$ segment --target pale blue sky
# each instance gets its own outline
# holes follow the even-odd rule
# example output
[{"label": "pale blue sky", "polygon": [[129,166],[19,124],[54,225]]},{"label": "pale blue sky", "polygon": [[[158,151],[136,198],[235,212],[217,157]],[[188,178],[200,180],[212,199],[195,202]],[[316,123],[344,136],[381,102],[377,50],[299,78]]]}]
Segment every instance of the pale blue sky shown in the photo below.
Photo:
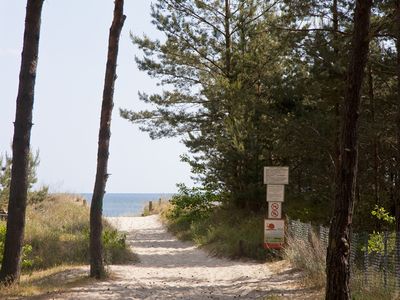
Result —
[{"label": "pale blue sky", "polygon": [[[38,71],[36,83],[35,103],[33,115],[34,123],[31,142],[32,148],[40,150],[41,163],[38,170],[39,184],[49,184],[53,191],[80,192],[92,192],[95,174],[99,117],[107,48],[108,33],[112,18],[113,0],[46,0],[43,8]],[[119,117],[118,111],[119,107],[137,110],[144,108],[144,104],[139,101],[137,94],[138,90],[150,93],[157,90],[156,82],[143,73],[137,70],[133,56],[141,53],[130,43],[129,32],[140,34],[145,33],[151,36],[161,36],[150,22],[150,0],[125,0],[125,12],[127,18],[121,35],[116,84],[109,167],[110,176],[107,188],[107,192],[176,192],[175,184],[181,181],[191,185],[189,166],[179,161],[179,155],[185,152],[185,147],[176,139],[167,139],[152,141],[146,134],[139,131],[138,127]],[[16,100],[25,15],[26,0],[0,0],[0,153],[9,152],[12,139]]]}]

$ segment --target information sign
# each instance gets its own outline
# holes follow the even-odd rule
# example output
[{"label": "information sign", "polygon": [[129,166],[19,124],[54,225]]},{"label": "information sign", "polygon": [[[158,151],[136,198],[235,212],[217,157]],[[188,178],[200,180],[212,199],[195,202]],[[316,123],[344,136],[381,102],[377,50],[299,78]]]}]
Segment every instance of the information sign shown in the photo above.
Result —
[{"label": "information sign", "polygon": [[289,168],[287,167],[264,167],[264,184],[273,185],[283,185],[288,184],[289,180]]},{"label": "information sign", "polygon": [[283,247],[285,235],[284,233],[285,229],[285,224],[284,220],[265,219],[264,236],[264,246],[265,248],[274,249],[280,249]]},{"label": "information sign", "polygon": [[270,202],[283,202],[284,200],[284,185],[267,185],[267,201]]}]

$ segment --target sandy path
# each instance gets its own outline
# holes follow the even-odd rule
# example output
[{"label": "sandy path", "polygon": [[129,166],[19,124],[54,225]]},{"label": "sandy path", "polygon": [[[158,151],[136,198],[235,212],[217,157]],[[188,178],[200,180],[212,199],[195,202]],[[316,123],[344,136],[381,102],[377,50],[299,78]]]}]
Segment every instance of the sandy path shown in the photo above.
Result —
[{"label": "sandy path", "polygon": [[120,229],[128,233],[128,242],[139,256],[140,262],[134,265],[110,266],[111,270],[116,278],[112,280],[74,289],[65,294],[52,295],[51,299],[194,299],[262,299],[270,295],[275,295],[281,298],[306,299],[307,291],[296,287],[300,274],[292,271],[284,264],[280,264],[279,271],[273,271],[270,265],[250,262],[232,261],[208,256],[205,252],[197,248],[190,243],[179,241],[165,230],[159,221],[157,216],[142,217],[110,218],[111,222]]}]

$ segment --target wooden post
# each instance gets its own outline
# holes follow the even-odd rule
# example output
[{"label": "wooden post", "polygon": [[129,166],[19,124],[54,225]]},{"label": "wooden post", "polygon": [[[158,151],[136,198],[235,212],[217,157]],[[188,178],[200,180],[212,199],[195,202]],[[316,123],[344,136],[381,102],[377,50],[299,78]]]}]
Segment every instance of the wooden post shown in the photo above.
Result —
[{"label": "wooden post", "polygon": [[152,201],[149,201],[149,211],[150,213],[153,209]]}]

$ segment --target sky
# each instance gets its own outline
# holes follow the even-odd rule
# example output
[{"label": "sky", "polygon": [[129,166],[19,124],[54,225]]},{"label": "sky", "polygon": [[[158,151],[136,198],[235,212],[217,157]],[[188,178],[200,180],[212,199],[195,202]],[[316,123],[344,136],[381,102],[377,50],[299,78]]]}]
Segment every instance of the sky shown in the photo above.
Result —
[{"label": "sky", "polygon": [[[112,19],[114,0],[46,0],[43,7],[38,67],[37,72],[31,141],[32,150],[39,149],[41,162],[37,171],[39,181],[37,185],[49,185],[52,192],[67,192],[76,193],[93,191],[97,156],[98,131],[107,51],[108,34]],[[129,32],[139,36],[145,33],[151,37],[163,37],[151,23],[150,10],[150,0],[125,0],[126,20],[121,34],[117,73],[118,77],[115,86],[113,119],[111,127],[112,131],[108,171],[111,175],[107,184],[106,192],[123,193],[157,193],[176,192],[176,183],[184,182],[191,187],[190,169],[187,164],[180,162],[179,156],[187,151],[178,138],[170,139],[152,140],[135,125],[119,117],[119,108],[139,110],[147,107],[138,99],[138,90],[150,94],[161,90],[156,81],[137,69],[134,59],[135,55],[141,56],[141,52],[131,43]],[[11,151],[16,102],[24,26],[26,0],[0,0],[0,154]]]}]

